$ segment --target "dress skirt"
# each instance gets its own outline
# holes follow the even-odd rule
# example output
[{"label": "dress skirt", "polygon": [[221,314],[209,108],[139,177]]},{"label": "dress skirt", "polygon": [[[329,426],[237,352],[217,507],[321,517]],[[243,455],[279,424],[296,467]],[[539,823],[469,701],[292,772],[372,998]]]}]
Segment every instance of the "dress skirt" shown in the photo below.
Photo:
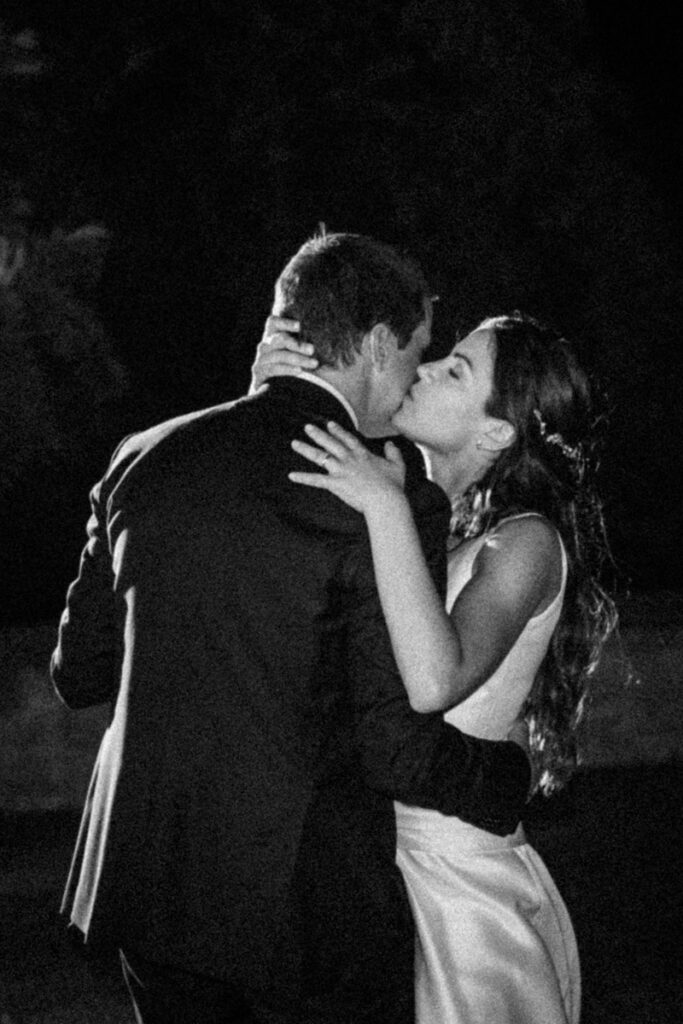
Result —
[{"label": "dress skirt", "polygon": [[397,828],[397,862],[405,881],[416,926],[416,1024],[578,1024],[580,1012],[580,967],[574,931],[564,903],[539,854],[527,842],[521,825],[512,836],[499,837],[437,812],[396,804]]}]

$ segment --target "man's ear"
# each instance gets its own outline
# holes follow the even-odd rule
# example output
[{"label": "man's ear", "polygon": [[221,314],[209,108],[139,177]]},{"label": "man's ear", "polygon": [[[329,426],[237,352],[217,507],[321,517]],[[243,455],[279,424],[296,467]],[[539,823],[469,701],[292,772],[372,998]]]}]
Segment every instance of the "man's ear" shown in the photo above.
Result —
[{"label": "man's ear", "polygon": [[383,323],[378,323],[363,337],[362,350],[372,368],[379,371],[383,371],[398,345],[396,337],[389,327]]},{"label": "man's ear", "polygon": [[512,424],[507,420],[495,418],[489,418],[486,427],[483,432],[481,447],[486,451],[495,452],[500,452],[508,448],[514,443],[516,436],[516,431]]}]

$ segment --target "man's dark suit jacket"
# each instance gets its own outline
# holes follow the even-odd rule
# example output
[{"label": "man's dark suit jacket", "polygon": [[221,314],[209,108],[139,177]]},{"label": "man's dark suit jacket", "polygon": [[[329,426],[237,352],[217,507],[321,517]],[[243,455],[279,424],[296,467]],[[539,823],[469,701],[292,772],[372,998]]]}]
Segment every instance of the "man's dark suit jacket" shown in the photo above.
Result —
[{"label": "man's dark suit jacket", "polygon": [[[152,960],[225,979],[281,1006],[300,1006],[335,991],[337,1002],[364,1005],[381,986],[412,986],[412,924],[394,856],[395,829],[391,798],[439,809],[504,834],[515,827],[530,781],[525,757],[515,746],[468,739],[437,716],[412,712],[395,665],[380,608],[363,517],[326,492],[291,484],[286,472],[303,463],[289,445],[307,422],[337,421],[353,430],[342,404],[322,388],[297,378],[280,378],[255,396],[173,420],[125,440],[91,496],[92,513],[78,577],[70,588],[52,666],[54,684],[63,701],[72,709],[112,701],[112,718],[98,754],[65,898],[73,922],[92,940],[128,945]],[[448,505],[442,493],[413,468],[407,486],[428,554],[443,586]]]}]

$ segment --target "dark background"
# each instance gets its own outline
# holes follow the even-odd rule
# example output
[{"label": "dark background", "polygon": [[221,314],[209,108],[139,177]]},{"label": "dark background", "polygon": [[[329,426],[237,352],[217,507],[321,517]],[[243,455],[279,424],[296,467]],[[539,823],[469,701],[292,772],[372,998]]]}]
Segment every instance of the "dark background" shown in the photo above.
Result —
[{"label": "dark background", "polygon": [[130,429],[244,393],[276,277],[286,259],[323,221],[330,230],[359,230],[405,247],[422,262],[439,296],[434,354],[486,315],[518,308],[549,320],[576,341],[586,365],[608,388],[611,413],[601,480],[622,589],[680,589],[683,577],[676,549],[681,530],[681,324],[683,320],[683,122],[674,6],[629,0],[458,0],[300,2],[195,0],[191,3],[5,0],[0,17],[0,334],[1,573],[6,593],[4,617],[16,623],[48,618],[59,611],[84,538],[88,489],[102,473],[112,446]]}]

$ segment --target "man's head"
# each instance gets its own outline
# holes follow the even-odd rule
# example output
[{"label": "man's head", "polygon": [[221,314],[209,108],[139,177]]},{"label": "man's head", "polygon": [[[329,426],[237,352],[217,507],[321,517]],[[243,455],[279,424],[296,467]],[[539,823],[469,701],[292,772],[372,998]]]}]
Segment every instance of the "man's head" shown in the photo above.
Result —
[{"label": "man's head", "polygon": [[318,372],[346,392],[364,423],[365,431],[384,429],[414,378],[416,368],[430,339],[431,305],[428,286],[419,266],[390,246],[363,235],[340,233],[317,236],[306,242],[285,267],[275,286],[273,314],[299,320],[300,326],[299,341],[312,343],[321,368]]},{"label": "man's head", "polygon": [[332,366],[351,365],[360,353],[363,338],[376,324],[385,323],[397,338],[399,348],[405,347],[419,323],[424,319],[424,304],[429,295],[427,284],[419,267],[390,246],[365,236],[346,233],[318,235],[306,242],[284,268],[275,286],[274,314],[298,320],[300,324],[300,340],[314,344],[321,365]]}]

